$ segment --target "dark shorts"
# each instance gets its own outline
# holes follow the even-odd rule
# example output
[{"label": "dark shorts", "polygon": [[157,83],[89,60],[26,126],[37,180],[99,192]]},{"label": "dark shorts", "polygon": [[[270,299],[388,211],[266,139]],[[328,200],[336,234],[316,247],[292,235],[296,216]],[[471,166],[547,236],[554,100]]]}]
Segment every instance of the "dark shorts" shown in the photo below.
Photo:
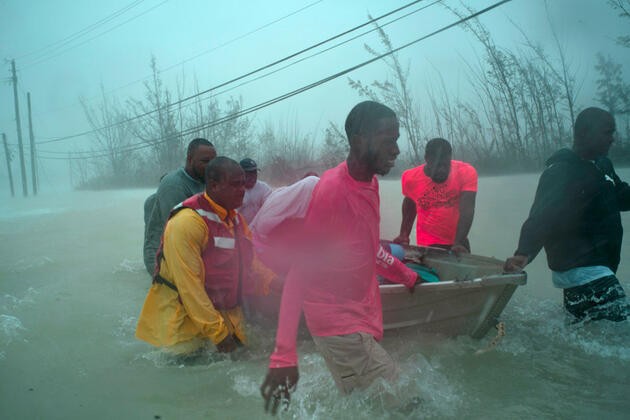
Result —
[{"label": "dark shorts", "polygon": [[564,305],[567,311],[573,315],[579,320],[585,319],[596,320],[600,320],[604,319],[618,322],[625,320],[630,313],[630,307],[627,301],[624,290],[615,276],[613,275],[601,278],[580,286],[564,289]]}]

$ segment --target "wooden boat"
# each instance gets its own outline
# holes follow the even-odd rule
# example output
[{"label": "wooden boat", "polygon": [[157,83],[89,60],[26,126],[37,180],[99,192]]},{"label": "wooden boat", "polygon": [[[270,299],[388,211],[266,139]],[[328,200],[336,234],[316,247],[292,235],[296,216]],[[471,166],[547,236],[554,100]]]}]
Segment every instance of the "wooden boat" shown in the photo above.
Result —
[{"label": "wooden boat", "polygon": [[[468,335],[474,338],[481,338],[498,323],[498,319],[517,287],[526,284],[527,273],[503,274],[503,261],[493,258],[470,254],[456,255],[440,248],[405,246],[403,262],[418,264],[433,270],[441,280],[437,282],[428,282],[417,285],[414,294],[409,293],[405,286],[397,284],[380,284],[385,334],[390,330],[402,328],[414,328],[423,333],[433,333],[449,337]],[[249,297],[246,306],[248,312],[260,315],[267,319],[276,320],[279,306],[279,297]]]},{"label": "wooden boat", "polygon": [[518,286],[527,284],[527,273],[503,274],[503,261],[493,258],[470,254],[455,255],[444,249],[406,246],[404,261],[419,264],[434,270],[441,280],[437,282],[418,284],[414,293],[410,294],[404,286],[396,284],[381,284],[380,289],[382,299],[384,330],[388,330],[406,327],[413,327],[422,332],[435,333],[446,336],[468,335],[474,338],[482,338],[498,321],[500,315]]}]

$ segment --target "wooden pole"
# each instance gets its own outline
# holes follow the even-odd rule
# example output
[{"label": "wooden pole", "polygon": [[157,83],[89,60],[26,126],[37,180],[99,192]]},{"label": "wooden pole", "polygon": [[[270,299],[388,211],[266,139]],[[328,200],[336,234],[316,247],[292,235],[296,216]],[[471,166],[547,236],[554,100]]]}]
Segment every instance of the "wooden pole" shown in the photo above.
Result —
[{"label": "wooden pole", "polygon": [[70,152],[68,152],[68,157],[69,173],[70,185],[72,189],[74,187],[73,182],[73,171],[72,160]]},{"label": "wooden pole", "polygon": [[19,110],[17,87],[17,78],[15,66],[15,60],[12,60],[12,77],[14,96],[15,112],[17,129],[18,143],[18,147],[20,162],[22,181],[23,195],[27,197],[28,193],[26,175],[26,171],[24,159],[22,136],[21,125]]},{"label": "wooden pole", "polygon": [[14,197],[15,195],[11,166],[10,165],[11,159],[6,138],[6,134],[2,132],[2,135],[4,146],[6,160],[9,179],[11,192],[11,196]]},{"label": "wooden pole", "polygon": [[30,148],[31,166],[32,178],[33,194],[37,196],[38,189],[37,185],[38,181],[37,175],[35,143],[32,122],[31,103],[31,99],[30,92],[27,92],[28,118],[29,126]]}]

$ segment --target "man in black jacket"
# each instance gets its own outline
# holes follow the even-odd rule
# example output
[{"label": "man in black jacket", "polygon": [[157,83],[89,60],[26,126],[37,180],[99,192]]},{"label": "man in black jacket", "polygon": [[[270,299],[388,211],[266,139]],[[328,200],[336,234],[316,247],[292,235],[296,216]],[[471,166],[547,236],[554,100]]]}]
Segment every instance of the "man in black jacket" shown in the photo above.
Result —
[{"label": "man in black jacket", "polygon": [[561,149],[550,157],[546,163],[547,167],[541,176],[534,201],[528,218],[523,224],[517,249],[513,257],[507,258],[504,269],[509,272],[520,271],[545,247],[548,265],[551,270],[554,286],[564,289],[564,307],[578,319],[606,319],[616,321],[624,321],[630,312],[624,291],[615,275],[619,264],[623,232],[620,211],[630,211],[630,187],[619,179],[610,160],[606,156],[614,139],[615,121],[611,114],[595,107],[583,110],[576,119],[574,127],[574,141],[572,149]]}]

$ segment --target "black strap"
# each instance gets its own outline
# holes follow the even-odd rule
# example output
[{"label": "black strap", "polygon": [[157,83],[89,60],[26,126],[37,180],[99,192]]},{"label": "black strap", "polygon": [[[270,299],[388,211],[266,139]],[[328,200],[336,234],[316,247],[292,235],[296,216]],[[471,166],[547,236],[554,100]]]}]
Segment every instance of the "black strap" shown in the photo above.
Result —
[{"label": "black strap", "polygon": [[178,293],[178,290],[174,283],[171,282],[165,279],[157,273],[154,277],[153,282],[155,283],[162,284],[168,287]]}]

